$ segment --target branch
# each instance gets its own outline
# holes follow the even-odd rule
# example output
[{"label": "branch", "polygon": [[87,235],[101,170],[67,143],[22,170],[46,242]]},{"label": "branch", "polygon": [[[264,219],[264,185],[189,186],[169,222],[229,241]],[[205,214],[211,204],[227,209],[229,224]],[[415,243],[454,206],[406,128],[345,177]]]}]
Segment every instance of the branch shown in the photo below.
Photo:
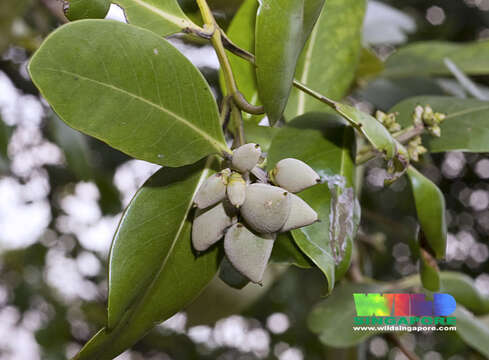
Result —
[{"label": "branch", "polygon": [[410,350],[400,341],[399,337],[391,333],[389,333],[384,335],[386,339],[390,342],[396,347],[410,360],[420,360],[420,359],[415,353]]}]

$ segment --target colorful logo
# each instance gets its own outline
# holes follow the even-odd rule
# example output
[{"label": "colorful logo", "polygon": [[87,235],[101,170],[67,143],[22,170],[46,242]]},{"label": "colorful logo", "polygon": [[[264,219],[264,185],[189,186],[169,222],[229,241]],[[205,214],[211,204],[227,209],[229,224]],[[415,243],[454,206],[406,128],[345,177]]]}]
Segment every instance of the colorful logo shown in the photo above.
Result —
[{"label": "colorful logo", "polygon": [[445,316],[449,316],[455,311],[456,305],[455,299],[450,294],[437,293],[433,294],[433,300],[427,300],[424,294],[409,294],[403,293],[397,294],[393,293],[385,294],[373,293],[363,294],[353,293],[357,316]]},{"label": "colorful logo", "polygon": [[456,308],[456,301],[450,294],[437,293],[433,294],[432,299],[426,299],[425,294],[391,293],[382,294],[376,293],[353,293],[357,316],[353,318],[354,330],[365,330],[384,331],[388,330],[401,331],[450,330],[455,330],[457,327],[448,327],[444,325],[456,325],[456,317],[450,317],[454,312]]}]

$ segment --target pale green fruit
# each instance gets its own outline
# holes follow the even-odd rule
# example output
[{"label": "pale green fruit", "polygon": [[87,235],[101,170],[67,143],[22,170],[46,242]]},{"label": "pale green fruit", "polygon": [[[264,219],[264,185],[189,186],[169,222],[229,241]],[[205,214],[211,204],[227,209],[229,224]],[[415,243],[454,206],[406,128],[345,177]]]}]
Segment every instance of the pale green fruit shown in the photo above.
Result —
[{"label": "pale green fruit", "polygon": [[243,225],[239,223],[232,226],[227,232],[224,241],[224,250],[227,257],[233,266],[242,274],[255,283],[260,283],[269,260],[274,243],[275,235],[257,235],[252,232]]},{"label": "pale green fruit", "polygon": [[318,216],[316,212],[303,200],[298,196],[294,194],[290,194],[291,198],[290,197],[291,206],[289,215],[284,225],[280,231],[283,232],[303,227],[312,224],[318,220]]},{"label": "pale green fruit", "polygon": [[195,250],[200,251],[204,251],[214,244],[223,237],[225,230],[232,225],[233,220],[226,206],[221,202],[212,208],[198,215],[194,220],[192,226],[192,243]]},{"label": "pale green fruit", "polygon": [[246,182],[243,178],[239,173],[233,172],[229,179],[227,186],[227,195],[228,199],[232,205],[238,208],[244,203],[246,194]]},{"label": "pale green fruit", "polygon": [[274,183],[283,188],[294,193],[296,193],[308,188],[320,182],[320,177],[309,165],[297,159],[291,158],[287,158],[279,161],[270,173],[270,175]]},{"label": "pale green fruit", "polygon": [[195,196],[194,201],[198,208],[203,209],[213,205],[220,201],[224,199],[226,194],[226,187],[230,173],[231,173],[230,169],[225,169],[220,172],[215,174],[214,174],[205,180],[199,189]]},{"label": "pale green fruit", "polygon": [[239,147],[233,151],[232,160],[232,167],[238,171],[243,172],[250,171],[258,162],[260,158],[261,154],[261,149],[259,145],[254,143],[249,143]]},{"label": "pale green fruit", "polygon": [[245,201],[241,207],[241,215],[249,226],[254,230],[260,233],[274,233],[281,229],[285,223],[288,217],[290,209],[290,193],[279,187],[266,184],[257,183],[246,186],[246,196]]}]

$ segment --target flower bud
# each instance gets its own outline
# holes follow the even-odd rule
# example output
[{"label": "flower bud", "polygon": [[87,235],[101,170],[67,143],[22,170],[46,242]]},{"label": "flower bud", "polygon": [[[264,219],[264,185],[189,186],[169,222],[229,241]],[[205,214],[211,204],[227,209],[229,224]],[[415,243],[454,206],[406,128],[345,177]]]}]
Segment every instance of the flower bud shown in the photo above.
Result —
[{"label": "flower bud", "polygon": [[289,215],[285,223],[280,232],[284,232],[295,229],[300,228],[312,224],[318,220],[318,215],[305,201],[295,194],[291,194],[290,203],[291,201],[291,206]]},{"label": "flower bud", "polygon": [[261,150],[260,145],[252,143],[248,143],[239,147],[233,151],[232,160],[232,167],[238,171],[243,172],[250,171],[258,162],[260,158],[261,154]]},{"label": "flower bud", "polygon": [[241,214],[244,219],[251,228],[260,233],[273,233],[278,231],[285,223],[288,217],[290,209],[290,193],[281,188],[265,184],[256,183],[246,187],[246,197],[241,209]]},{"label": "flower bud", "polygon": [[194,203],[196,204],[198,208],[203,209],[213,205],[225,198],[226,190],[226,185],[228,181],[228,178],[231,172],[229,169],[225,169],[220,172],[215,174],[206,179],[199,189],[194,199]]},{"label": "flower bud", "polygon": [[246,194],[246,183],[242,176],[239,173],[233,172],[229,178],[226,190],[228,199],[232,205],[238,208],[244,203]]},{"label": "flower bud", "polygon": [[248,229],[242,224],[239,223],[232,226],[227,232],[224,241],[224,250],[227,257],[233,266],[242,274],[255,283],[260,283],[269,260],[274,243],[275,235],[256,235]]},{"label": "flower bud", "polygon": [[320,177],[309,165],[297,159],[291,158],[287,158],[279,161],[270,173],[270,175],[274,183],[283,188],[294,193],[299,192],[320,182]]},{"label": "flower bud", "polygon": [[195,218],[192,225],[192,243],[195,250],[200,251],[204,251],[214,244],[223,237],[225,230],[232,225],[232,218],[228,210],[222,202],[212,208],[202,213]]}]

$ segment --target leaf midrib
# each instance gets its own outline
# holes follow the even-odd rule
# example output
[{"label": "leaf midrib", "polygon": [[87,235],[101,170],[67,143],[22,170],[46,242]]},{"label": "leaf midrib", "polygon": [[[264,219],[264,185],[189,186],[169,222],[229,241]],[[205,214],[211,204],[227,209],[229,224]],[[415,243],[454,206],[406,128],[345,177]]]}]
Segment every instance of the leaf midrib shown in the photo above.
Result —
[{"label": "leaf midrib", "polygon": [[172,117],[176,120],[182,123],[202,137],[209,141],[215,149],[220,150],[226,150],[226,147],[218,140],[210,136],[199,128],[184,118],[160,105],[157,104],[145,98],[128,91],[117,87],[111,84],[105,83],[98,80],[92,79],[82,75],[70,71],[51,68],[39,68],[42,70],[49,71],[57,73],[62,73],[71,76],[87,81],[92,82],[96,84],[119,92],[123,94],[147,104],[163,112]]}]

